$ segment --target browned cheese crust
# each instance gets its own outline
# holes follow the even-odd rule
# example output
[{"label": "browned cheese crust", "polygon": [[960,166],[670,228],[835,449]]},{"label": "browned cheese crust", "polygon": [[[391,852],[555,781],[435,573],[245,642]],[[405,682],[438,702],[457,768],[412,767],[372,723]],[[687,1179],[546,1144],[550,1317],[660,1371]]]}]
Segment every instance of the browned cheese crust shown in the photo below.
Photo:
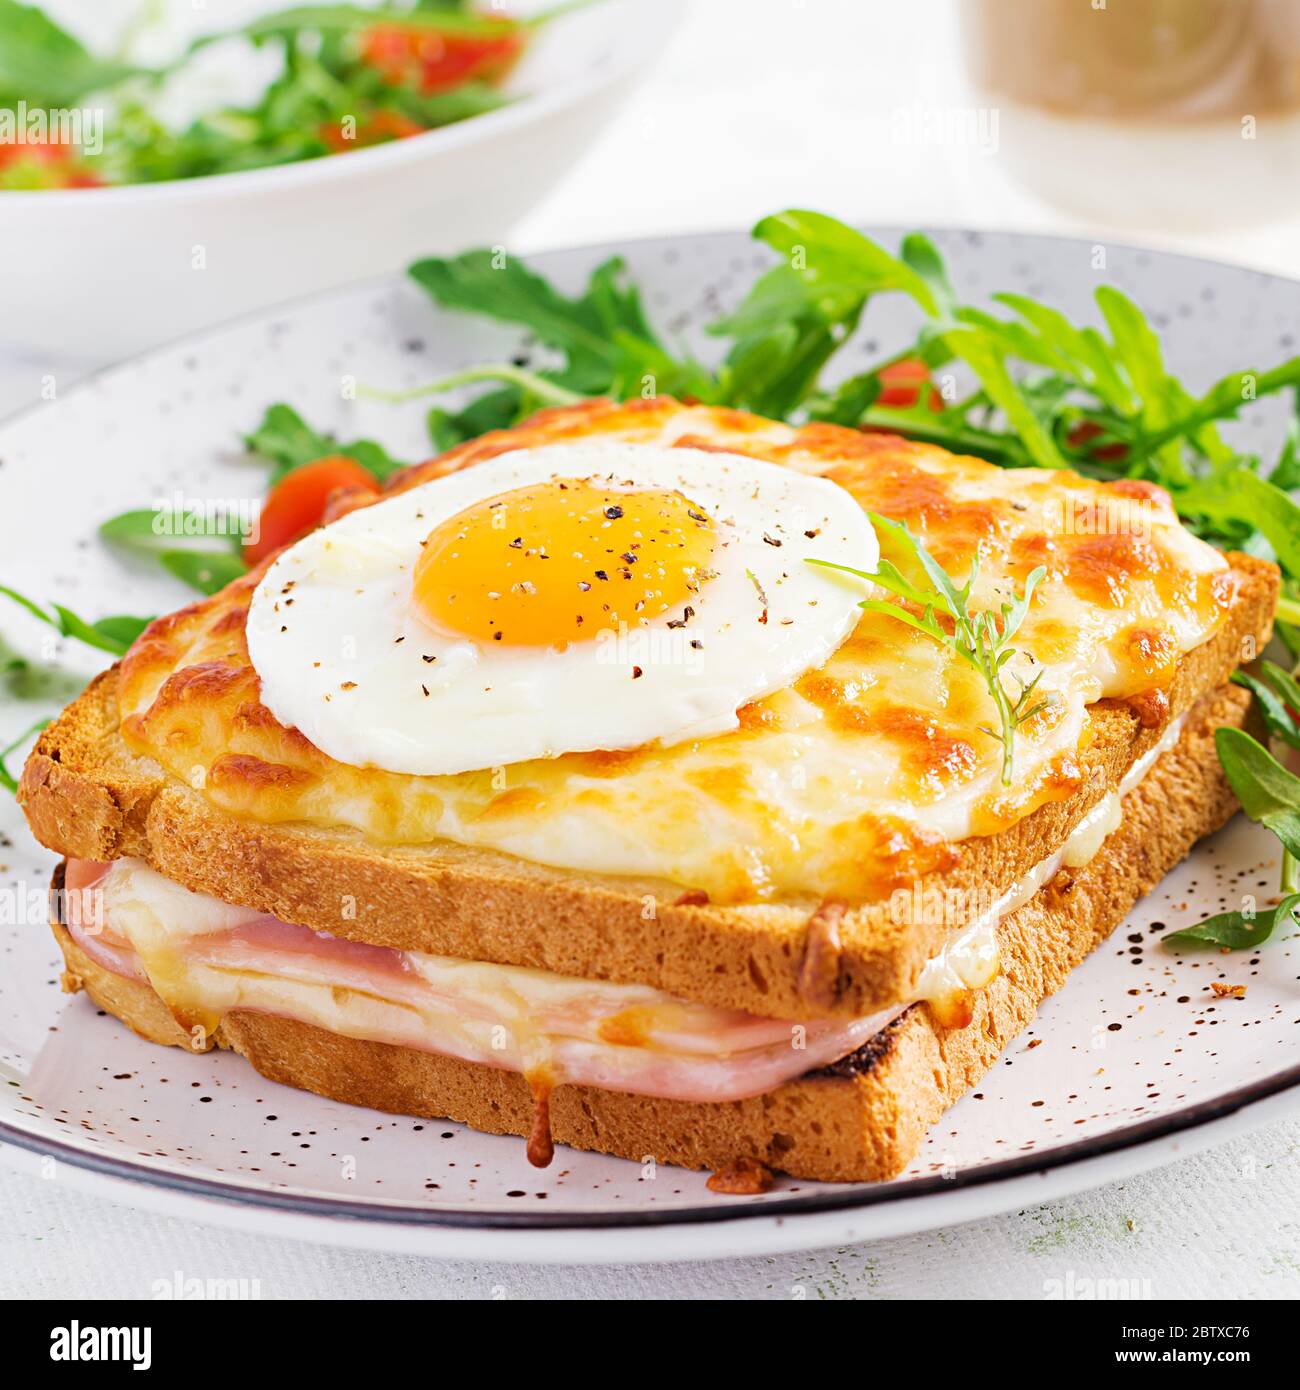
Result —
[{"label": "browned cheese crust", "polygon": [[[1115,928],[1134,904],[1186,856],[1195,842],[1227,821],[1237,807],[1218,765],[1213,738],[1216,726],[1241,726],[1250,702],[1246,692],[1230,685],[1199,702],[1178,741],[1125,800],[1123,822],[1085,869],[1066,870],[999,926],[1002,971],[974,1000],[974,1016],[965,1027],[943,1027],[925,1005],[914,1006],[850,1059],[751,1100],[713,1104],[675,1102],[562,1084],[550,1098],[555,1141],[639,1161],[646,1157],[691,1168],[718,1169],[738,1158],[755,1158],[802,1179],[867,1182],[895,1177],[912,1160],[934,1120],[983,1076],[1075,966]],[[533,1096],[521,1075],[401,1047],[346,1038],[291,1020],[235,1011],[224,1020],[215,1042],[244,1054],[265,1077],[341,1101],[401,1114],[455,1119],[487,1132],[527,1136],[534,1120]],[[54,925],[67,967],[65,989],[84,988],[95,1002],[152,1041],[184,1046],[190,1043],[150,987],[113,975],[89,960],[61,926]]]},{"label": "browned cheese crust", "polygon": [[[867,908],[850,909],[839,922],[840,967],[830,992],[810,998],[800,988],[810,915],[819,904],[732,906],[691,903],[678,886],[660,880],[627,880],[556,870],[494,852],[441,842],[424,848],[375,846],[358,832],[269,824],[227,814],[125,747],[119,733],[115,669],[103,674],[43,733],[24,770],[20,794],[32,832],[46,846],[67,856],[103,861],[134,855],[191,889],[353,939],[404,949],[540,968],[574,976],[650,985],[701,1002],[793,1019],[827,1014],[861,1016],[905,998],[949,928],[939,923],[908,924]],[[1076,823],[1160,735],[1161,727],[1143,728],[1137,713],[1118,702],[1102,702],[1092,710],[1093,743],[1082,754],[1085,784],[1069,799],[1046,804],[1004,833],[954,845],[949,868],[917,877],[923,890],[1004,888],[1055,850]],[[1245,556],[1231,557],[1240,578],[1238,601],[1217,636],[1182,661],[1170,690],[1170,718],[1229,677],[1250,642],[1257,651],[1270,630],[1277,583],[1275,568]]]}]

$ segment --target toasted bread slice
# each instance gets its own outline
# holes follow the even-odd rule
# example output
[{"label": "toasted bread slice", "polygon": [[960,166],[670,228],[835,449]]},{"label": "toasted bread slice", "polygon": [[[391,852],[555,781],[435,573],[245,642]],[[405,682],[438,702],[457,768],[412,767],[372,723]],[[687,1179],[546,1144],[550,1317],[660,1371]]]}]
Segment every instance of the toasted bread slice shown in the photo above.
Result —
[{"label": "toasted bread slice", "polygon": [[[730,907],[700,903],[668,881],[614,878],[554,869],[495,852],[440,842],[417,848],[378,846],[354,831],[260,822],[231,815],[127,748],[120,735],[115,669],[104,673],[43,733],[24,770],[19,795],[33,832],[43,844],[65,856],[103,861],[133,855],[191,889],[339,935],[395,948],[540,968],[571,976],[646,984],[695,1001],[776,1017],[863,1016],[910,998],[925,962],[941,948],[950,925],[892,920],[886,904],[851,905],[838,923],[838,952],[830,962],[830,990],[809,990],[805,959],[817,901]],[[1183,658],[1171,687],[1166,721],[1145,728],[1140,712],[1120,701],[1103,701],[1091,708],[1092,743],[1080,754],[1087,778],[1078,793],[1040,808],[1002,834],[960,842],[952,869],[919,880],[920,890],[1003,890],[1055,851],[1078,822],[1201,694],[1218,687],[1268,640],[1277,590],[1277,569],[1246,555],[1233,555],[1238,594],[1226,622],[1212,639]]]},{"label": "toasted bread slice", "polygon": [[[1179,740],[1124,799],[1122,822],[1086,868],[1062,871],[1029,902],[1003,919],[998,930],[1003,969],[994,982],[976,996],[974,1017],[964,1028],[941,1027],[925,1004],[911,1007],[864,1047],[843,1061],[751,1100],[712,1104],[686,1103],[561,1084],[551,1098],[552,1133],[558,1142],[641,1161],[646,1157],[691,1168],[719,1168],[738,1158],[755,1158],[798,1177],[830,1181],[866,1181],[892,1178],[912,1160],[930,1123],[980,1079],[1072,970],[1121,922],[1135,902],[1185,857],[1195,842],[1229,820],[1237,805],[1218,765],[1214,729],[1243,724],[1249,704],[1247,692],[1230,685],[1201,700],[1190,713]],[[270,1079],[346,1102],[396,1113],[455,1119],[487,1132],[526,1135],[533,1124],[534,1101],[526,1080],[518,1074],[405,1048],[336,1035],[293,1020],[237,1011],[227,1015],[214,1041],[239,1052]],[[109,973],[86,956],[60,924],[53,926],[66,961],[65,989],[85,989],[95,1003],[151,1041],[188,1047],[190,1041],[149,986]]]}]

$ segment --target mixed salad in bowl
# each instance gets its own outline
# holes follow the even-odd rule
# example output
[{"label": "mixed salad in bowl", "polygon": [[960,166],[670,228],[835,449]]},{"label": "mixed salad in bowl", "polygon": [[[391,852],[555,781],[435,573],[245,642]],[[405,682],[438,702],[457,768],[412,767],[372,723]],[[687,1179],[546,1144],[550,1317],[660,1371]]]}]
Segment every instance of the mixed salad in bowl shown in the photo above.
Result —
[{"label": "mixed salad in bowl", "polygon": [[[396,0],[383,6],[343,4],[301,5],[268,13],[233,28],[198,36],[166,63],[135,62],[141,26],[133,26],[114,53],[96,53],[37,5],[0,0],[0,191],[88,188],[188,179],[297,162],[403,139],[501,107],[511,99],[502,85],[541,25],[592,0],[572,0],[526,18],[513,17],[482,0]],[[219,44],[272,54],[271,78],[251,103],[218,105],[177,126],[164,118],[162,97],[170,85]]]}]

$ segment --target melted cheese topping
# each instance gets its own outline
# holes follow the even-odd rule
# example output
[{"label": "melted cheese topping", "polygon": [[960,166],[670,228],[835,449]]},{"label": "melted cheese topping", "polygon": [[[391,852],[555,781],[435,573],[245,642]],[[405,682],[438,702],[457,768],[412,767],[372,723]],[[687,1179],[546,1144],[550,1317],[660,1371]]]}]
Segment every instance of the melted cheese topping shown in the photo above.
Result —
[{"label": "melted cheese topping", "polygon": [[1123,798],[1137,787],[1161,756],[1178,742],[1186,719],[1185,715],[1172,723],[1155,745],[1133,763],[1117,787],[1105,795],[1078,823],[1059,849],[1030,869],[982,914],[951,937],[939,954],[926,963],[918,982],[917,997],[933,1004],[943,1022],[956,1022],[964,995],[988,984],[998,974],[999,958],[996,931],[1001,920],[1028,902],[1063,868],[1083,868],[1100,853],[1107,838],[1123,823]]},{"label": "melted cheese topping", "polygon": [[945,863],[953,840],[1001,832],[1049,800],[1067,798],[1082,782],[1078,751],[1088,738],[1088,705],[1105,697],[1130,697],[1169,685],[1183,655],[1208,639],[1224,620],[1236,582],[1221,556],[1181,528],[1163,491],[1143,483],[1099,484],[1065,472],[1006,470],[923,445],[821,425],[795,430],[746,414],[661,400],[616,406],[600,402],[545,414],[530,425],[488,436],[408,473],[399,485],[412,486],[504,451],[579,437],[739,451],[833,479],[866,507],[908,524],[952,575],[980,561],[972,606],[997,608],[1041,564],[1048,571],[1015,642],[1007,683],[1041,674],[1037,691],[1054,696],[1052,707],[1017,732],[1014,784],[1002,786],[995,714],[983,681],[945,648],[886,615],[868,613],[826,665],[741,711],[739,731],[676,745],[564,756],[449,776],[413,777],[337,764],[265,710],[244,641],[243,622],[258,573],[150,629],[124,660],[120,688],[124,739],[226,810],[264,820],[356,827],[377,842],[410,845],[446,839],[564,868],[703,888],[715,902],[750,902],[809,896],[868,900]]}]

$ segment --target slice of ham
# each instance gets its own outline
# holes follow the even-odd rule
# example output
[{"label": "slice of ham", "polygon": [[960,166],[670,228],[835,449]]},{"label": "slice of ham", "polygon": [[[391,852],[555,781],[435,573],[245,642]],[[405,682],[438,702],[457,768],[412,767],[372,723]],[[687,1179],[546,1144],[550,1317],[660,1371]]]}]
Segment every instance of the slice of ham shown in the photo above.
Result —
[{"label": "slice of ham", "polygon": [[285,1015],[347,1034],[435,1052],[565,1083],[687,1101],[734,1101],[758,1095],[853,1052],[899,1012],[898,1008],[849,1022],[818,1020],[802,1024],[690,1003],[646,986],[582,980],[542,971],[408,952],[351,941],[262,914],[225,911],[221,928],[208,931],[163,930],[167,969],[159,969],[157,917],[132,949],[132,922],[114,919],[114,875],[147,875],[185,902],[212,903],[166,883],[140,862],[68,862],[66,891],[103,898],[97,917],[69,924],[69,931],[92,959],[117,974],[150,980],[168,1005],[180,1012],[176,991],[183,988],[185,1013],[199,1006]]},{"label": "slice of ham", "polygon": [[107,923],[102,901],[103,885],[112,867],[110,863],[68,859],[65,870],[62,903],[58,914],[70,933],[91,960],[113,973],[142,982],[147,979],[138,957],[128,941],[113,935]]}]

